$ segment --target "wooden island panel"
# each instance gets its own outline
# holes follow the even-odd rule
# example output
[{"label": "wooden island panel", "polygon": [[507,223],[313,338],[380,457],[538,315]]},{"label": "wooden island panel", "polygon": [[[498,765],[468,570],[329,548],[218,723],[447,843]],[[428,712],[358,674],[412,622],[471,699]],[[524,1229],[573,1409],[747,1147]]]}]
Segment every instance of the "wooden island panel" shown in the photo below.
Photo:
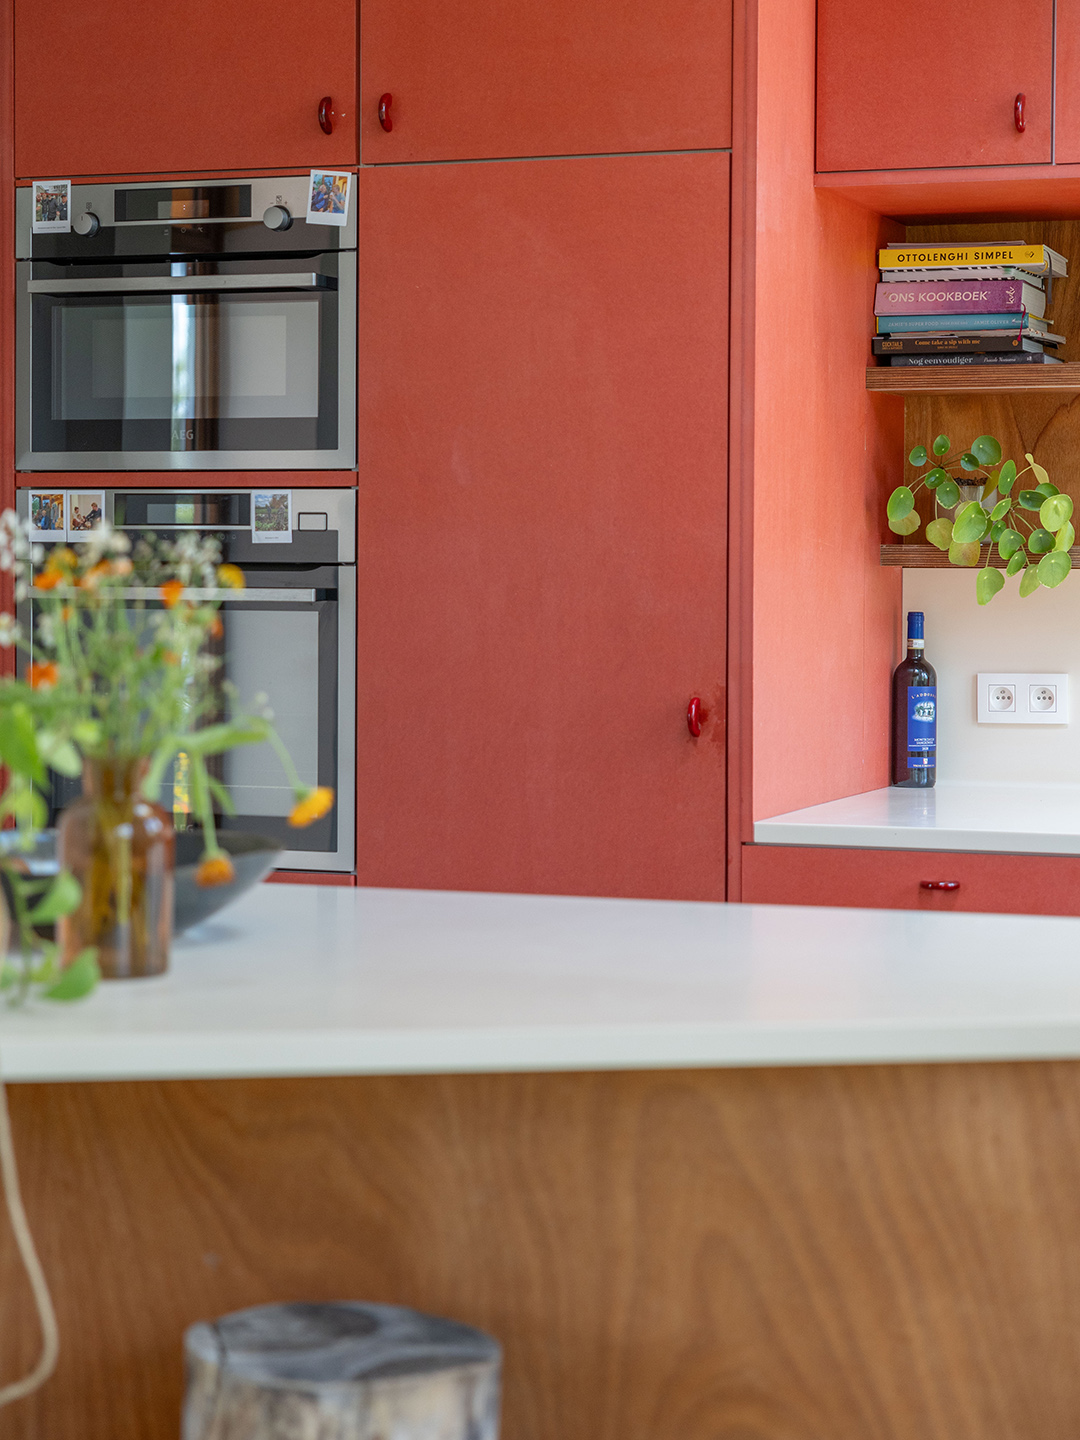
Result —
[{"label": "wooden island panel", "polygon": [[[741,1440],[750,1436],[795,1440],[1074,1440],[1080,1400],[1080,1062],[573,1074],[19,1085],[10,1094],[28,1205],[59,1306],[63,1348],[59,1372],[42,1394],[3,1413],[4,1440],[175,1440],[181,1395],[181,1332],[189,1322],[264,1301],[347,1297],[407,1303],[488,1328],[506,1344],[505,1440]],[[5,1230],[0,1255],[0,1361],[5,1379],[34,1357],[37,1341],[28,1297]]]}]

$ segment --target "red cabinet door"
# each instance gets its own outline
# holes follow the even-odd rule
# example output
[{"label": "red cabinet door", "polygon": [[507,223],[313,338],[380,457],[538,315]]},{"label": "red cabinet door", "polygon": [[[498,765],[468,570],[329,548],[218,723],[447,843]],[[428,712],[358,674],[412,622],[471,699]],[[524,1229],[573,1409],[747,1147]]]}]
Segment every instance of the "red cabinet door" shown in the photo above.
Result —
[{"label": "red cabinet door", "polygon": [[[365,885],[720,899],[723,889],[728,156],[703,153],[361,170],[361,344],[358,611],[358,881]],[[698,740],[688,733],[687,702],[701,696],[709,715]]]},{"label": "red cabinet door", "polygon": [[[513,4],[500,0],[364,0],[361,13],[363,66],[361,140],[364,163],[729,147],[732,0],[559,0]],[[383,130],[377,114],[382,94],[391,93],[391,132]]]},{"label": "red cabinet door", "polygon": [[1066,0],[1057,6],[1055,55],[1056,67],[1056,106],[1055,159],[1060,163],[1080,163],[1080,7],[1072,0]]},{"label": "red cabinet door", "polygon": [[[818,0],[818,108],[817,167],[819,171],[1049,163],[1052,157],[1052,102],[1053,0],[845,0]],[[1017,130],[1013,109],[1018,95],[1026,96],[1023,133]]]},{"label": "red cabinet door", "polygon": [[1080,856],[856,849],[770,845],[743,846],[743,900],[749,903],[1036,914],[1080,915]]},{"label": "red cabinet door", "polygon": [[[355,85],[356,53],[355,7],[326,0],[269,0],[257,6],[237,0],[15,0],[16,133],[16,174],[21,178],[285,168],[351,164],[356,162]],[[321,130],[317,110],[324,95],[332,98],[338,119],[330,136]]]}]

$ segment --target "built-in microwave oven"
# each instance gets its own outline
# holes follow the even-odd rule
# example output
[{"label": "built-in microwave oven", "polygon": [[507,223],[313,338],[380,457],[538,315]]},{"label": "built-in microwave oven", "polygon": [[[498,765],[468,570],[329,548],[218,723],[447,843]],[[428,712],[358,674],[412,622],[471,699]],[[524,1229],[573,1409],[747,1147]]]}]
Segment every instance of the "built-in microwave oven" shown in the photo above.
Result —
[{"label": "built-in microwave oven", "polygon": [[34,230],[30,187],[17,191],[17,469],[29,471],[287,469],[354,468],[356,457],[356,201],[338,226],[307,219],[311,178],[303,176],[171,183],[87,184],[70,187],[70,231]]},{"label": "built-in microwave oven", "polygon": [[[222,716],[234,693],[242,705],[267,704],[304,783],[333,787],[336,801],[330,813],[304,830],[287,824],[294,797],[271,745],[241,746],[222,757],[218,777],[229,790],[236,814],[218,816],[221,827],[267,835],[283,844],[280,868],[347,873],[354,869],[356,668],[356,491],[346,488],[292,490],[289,539],[273,544],[255,543],[252,518],[253,491],[246,489],[109,489],[88,494],[21,488],[17,497],[17,512],[27,521],[32,515],[31,496],[46,496],[59,513],[78,513],[103,495],[103,516],[134,539],[151,531],[163,536],[193,531],[219,536],[224,557],[243,571],[247,588],[220,592],[222,636],[214,643],[221,657]],[[192,821],[183,768],[173,767],[165,778],[160,798],[180,829]],[[55,814],[81,791],[80,782],[54,774],[50,809]],[[161,606],[157,593],[131,590],[132,624],[139,624],[139,613]],[[20,623],[28,634],[35,623],[33,593],[19,605]]]}]

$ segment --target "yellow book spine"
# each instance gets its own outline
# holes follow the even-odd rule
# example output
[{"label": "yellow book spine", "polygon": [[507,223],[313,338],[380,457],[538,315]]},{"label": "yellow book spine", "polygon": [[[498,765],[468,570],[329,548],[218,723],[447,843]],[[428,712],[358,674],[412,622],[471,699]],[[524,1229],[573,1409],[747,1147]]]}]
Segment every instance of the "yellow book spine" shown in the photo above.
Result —
[{"label": "yellow book spine", "polygon": [[988,265],[1003,266],[1048,266],[1049,258],[1043,245],[1024,246],[987,245],[958,248],[936,247],[882,249],[879,253],[879,266],[889,269]]}]

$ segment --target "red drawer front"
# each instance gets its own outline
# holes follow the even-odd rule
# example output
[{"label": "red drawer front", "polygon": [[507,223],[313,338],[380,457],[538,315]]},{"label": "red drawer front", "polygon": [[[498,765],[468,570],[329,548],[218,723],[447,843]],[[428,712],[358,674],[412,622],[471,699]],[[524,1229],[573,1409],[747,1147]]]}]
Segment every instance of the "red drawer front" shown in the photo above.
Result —
[{"label": "red drawer front", "polygon": [[1080,856],[1062,856],[756,845],[743,846],[743,902],[751,903],[1064,915],[1080,915]]}]

